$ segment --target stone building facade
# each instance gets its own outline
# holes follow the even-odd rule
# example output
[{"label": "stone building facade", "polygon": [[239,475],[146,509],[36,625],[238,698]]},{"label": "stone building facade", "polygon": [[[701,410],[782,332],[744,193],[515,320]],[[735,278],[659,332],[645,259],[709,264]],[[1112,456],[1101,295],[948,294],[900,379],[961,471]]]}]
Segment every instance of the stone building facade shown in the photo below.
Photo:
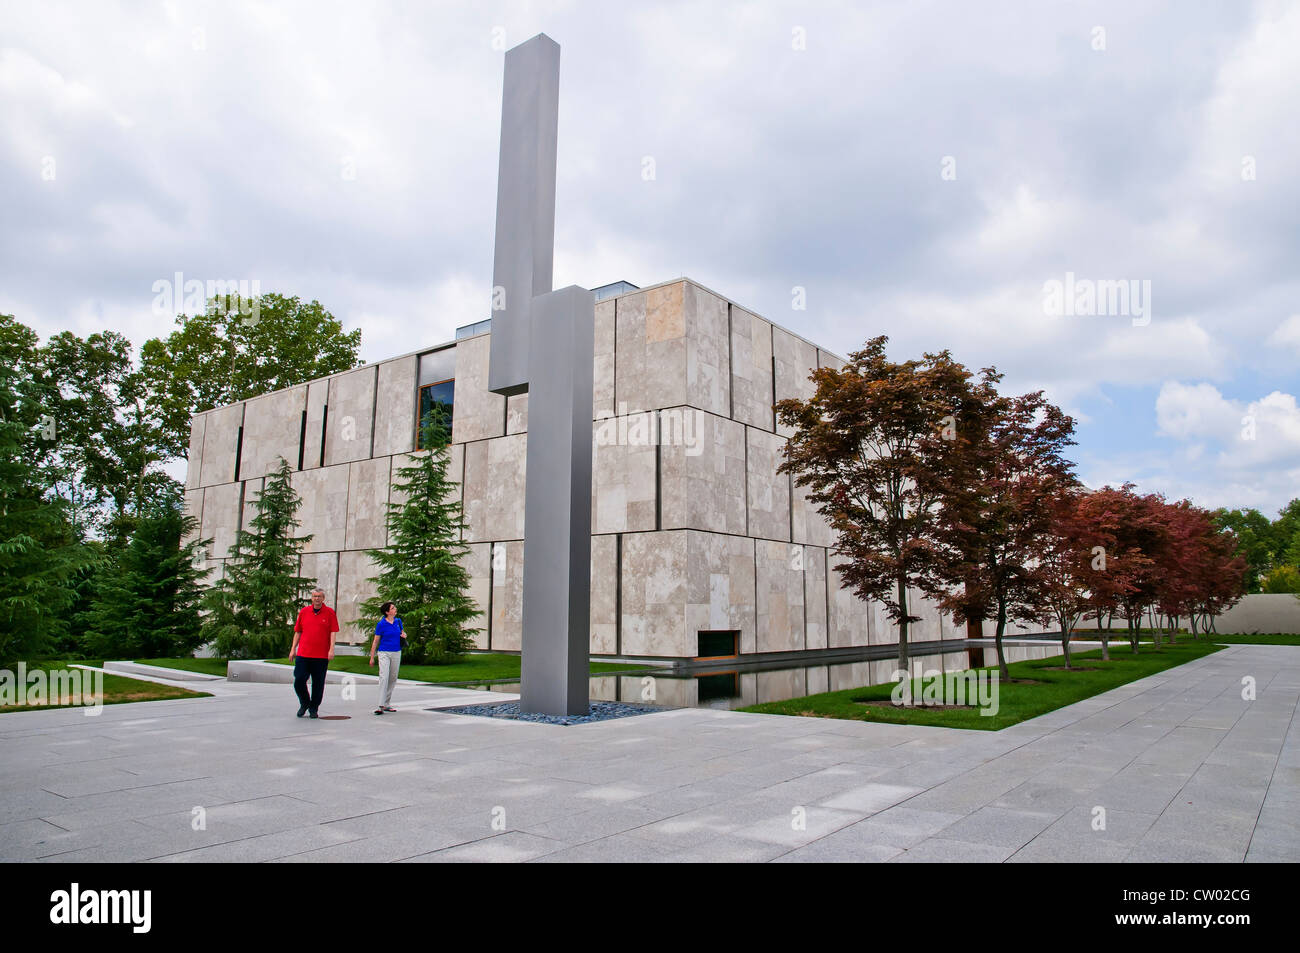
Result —
[{"label": "stone building facade", "polygon": [[[591,652],[597,656],[682,659],[815,652],[897,642],[897,631],[879,605],[864,603],[839,585],[829,527],[788,475],[776,473],[787,432],[775,419],[773,401],[811,394],[810,370],[844,363],[839,357],[686,278],[642,289],[622,283],[595,306]],[[453,342],[194,415],[185,496],[203,537],[210,537],[211,580],[219,575],[237,530],[250,519],[252,498],[283,456],[295,469],[293,484],[302,498],[300,534],[311,536],[300,566],[336,606],[348,640],[361,640],[347,626],[370,591],[373,567],[366,551],[386,545],[385,513],[396,471],[415,448],[418,408],[436,398],[454,405],[450,474],[458,481],[467,527],[472,594],[482,609],[480,648],[511,652],[520,650],[528,396],[504,398],[486,390],[490,332],[476,326]],[[924,620],[911,629],[916,641],[964,637],[965,632],[920,599]]]}]

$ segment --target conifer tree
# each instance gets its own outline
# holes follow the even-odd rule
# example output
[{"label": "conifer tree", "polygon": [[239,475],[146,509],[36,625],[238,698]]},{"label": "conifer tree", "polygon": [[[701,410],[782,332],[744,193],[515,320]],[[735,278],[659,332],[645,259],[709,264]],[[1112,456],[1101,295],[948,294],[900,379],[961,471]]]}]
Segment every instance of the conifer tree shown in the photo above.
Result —
[{"label": "conifer tree", "polygon": [[417,664],[450,662],[474,647],[473,635],[482,630],[467,626],[481,612],[467,593],[470,577],[461,560],[470,548],[461,540],[464,524],[460,503],[455,497],[456,487],[447,477],[449,434],[441,414],[433,414],[424,427],[421,444],[428,449],[416,452],[410,465],[398,469],[399,482],[394,484],[394,494],[401,502],[389,502],[387,515],[388,547],[369,551],[369,556],[379,567],[379,574],[367,580],[375,586],[375,596],[362,603],[362,616],[352,624],[367,637],[372,636],[382,603],[392,600],[397,606],[407,638],[403,646],[403,659]]},{"label": "conifer tree", "polygon": [[195,532],[197,519],[184,513],[182,502],[176,494],[168,494],[147,507],[139,519],[134,534],[109,571],[101,574],[96,602],[88,614],[87,653],[94,658],[170,657],[188,655],[201,644],[199,606],[202,593],[201,578],[209,571],[199,568],[199,557],[211,540],[194,539],[183,545],[181,541]]},{"label": "conifer tree", "polygon": [[92,560],[73,532],[63,501],[45,499],[36,473],[41,447],[39,434],[48,423],[57,426],[57,420],[42,422],[43,408],[37,396],[24,388],[31,378],[21,373],[32,360],[37,336],[8,315],[0,315],[0,665],[44,655],[68,631],[63,615],[75,600],[74,579]]},{"label": "conifer tree", "polygon": [[204,641],[213,641],[217,656],[239,658],[276,658],[286,656],[297,611],[304,602],[315,581],[297,575],[301,551],[312,536],[294,537],[293,532],[301,523],[295,516],[301,499],[291,485],[291,466],[281,457],[279,468],[266,478],[265,488],[253,499],[256,512],[247,529],[239,530],[223,578],[210,589],[203,600],[208,613],[203,627]]}]

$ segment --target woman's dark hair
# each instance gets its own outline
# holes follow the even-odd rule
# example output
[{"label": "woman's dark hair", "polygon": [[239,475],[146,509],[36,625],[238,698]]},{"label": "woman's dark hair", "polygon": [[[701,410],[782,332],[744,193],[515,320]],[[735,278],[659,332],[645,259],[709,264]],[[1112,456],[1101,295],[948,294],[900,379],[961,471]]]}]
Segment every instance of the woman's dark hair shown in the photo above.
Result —
[{"label": "woman's dark hair", "polygon": [[394,607],[395,603],[389,601],[384,603],[381,607],[381,615],[386,616],[387,613],[390,607]]}]

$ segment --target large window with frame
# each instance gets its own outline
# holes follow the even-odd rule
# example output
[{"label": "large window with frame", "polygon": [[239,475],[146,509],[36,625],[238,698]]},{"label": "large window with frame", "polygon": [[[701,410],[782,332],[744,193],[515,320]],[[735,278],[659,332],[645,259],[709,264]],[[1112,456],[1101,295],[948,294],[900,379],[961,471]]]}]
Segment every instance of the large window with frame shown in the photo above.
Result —
[{"label": "large window with frame", "polygon": [[419,387],[418,404],[419,412],[416,439],[417,449],[423,449],[422,435],[425,424],[435,416],[440,417],[450,436],[453,420],[455,347],[448,347],[419,357]]}]

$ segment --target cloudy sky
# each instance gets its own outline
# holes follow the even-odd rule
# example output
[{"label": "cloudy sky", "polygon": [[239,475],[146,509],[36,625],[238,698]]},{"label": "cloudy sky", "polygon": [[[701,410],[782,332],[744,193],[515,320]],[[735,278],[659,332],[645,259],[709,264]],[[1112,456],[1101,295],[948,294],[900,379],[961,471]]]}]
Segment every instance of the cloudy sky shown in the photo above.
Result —
[{"label": "cloudy sky", "polygon": [[896,359],[946,347],[970,367],[997,366],[1009,390],[1041,389],[1079,419],[1078,474],[1091,485],[1124,481],[1212,506],[1257,506],[1271,514],[1300,490],[1300,7],[1276,3],[640,3],[23,2],[2,0],[0,17],[0,308],[45,334],[116,328],[138,343],[171,330],[171,317],[154,313],[154,282],[181,271],[186,278],[256,280],[267,290],[317,299],[362,336],[368,361],[449,339],[455,327],[488,316],[503,49],[544,31],[562,45],[556,286],[628,280],[642,286],[685,275],[843,355],[883,332]]}]

